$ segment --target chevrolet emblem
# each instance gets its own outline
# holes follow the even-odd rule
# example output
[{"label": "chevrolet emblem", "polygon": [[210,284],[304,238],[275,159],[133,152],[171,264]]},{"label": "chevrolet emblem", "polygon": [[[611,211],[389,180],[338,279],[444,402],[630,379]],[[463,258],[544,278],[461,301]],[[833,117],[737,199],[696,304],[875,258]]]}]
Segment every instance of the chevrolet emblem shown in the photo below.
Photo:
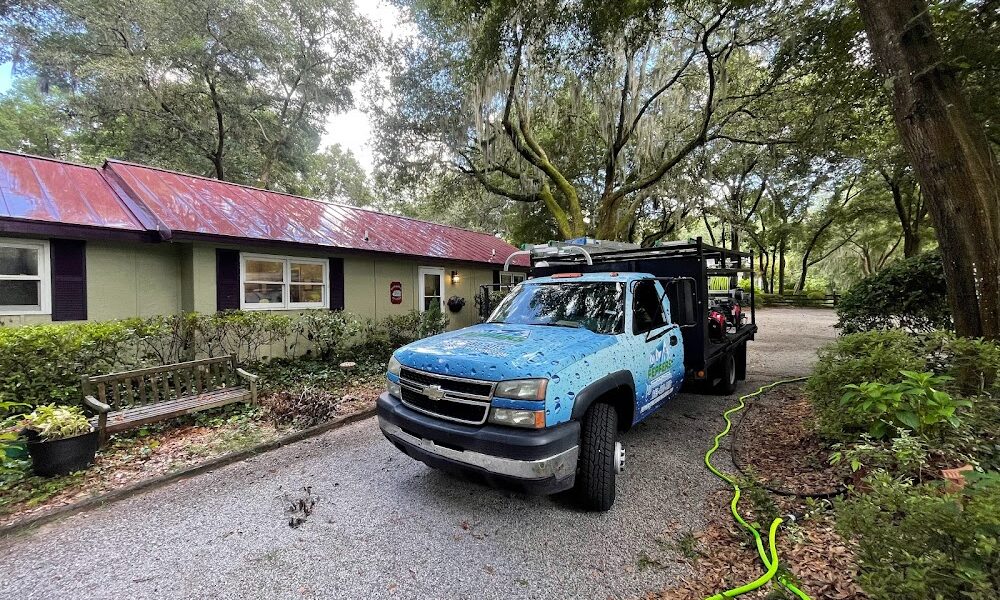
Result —
[{"label": "chevrolet emblem", "polygon": [[443,399],[445,395],[445,392],[440,385],[434,385],[424,386],[421,391],[422,394],[432,400],[437,401]]}]

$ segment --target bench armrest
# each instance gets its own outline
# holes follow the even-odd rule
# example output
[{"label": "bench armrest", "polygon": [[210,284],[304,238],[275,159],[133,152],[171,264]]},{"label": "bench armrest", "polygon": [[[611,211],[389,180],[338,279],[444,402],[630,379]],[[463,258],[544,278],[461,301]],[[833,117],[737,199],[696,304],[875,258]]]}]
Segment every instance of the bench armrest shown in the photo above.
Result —
[{"label": "bench armrest", "polygon": [[101,402],[92,395],[86,395],[83,400],[83,402],[85,405],[99,413],[106,413],[110,411],[111,407],[107,404]]},{"label": "bench armrest", "polygon": [[259,375],[252,374],[245,370],[241,368],[237,368],[236,371],[239,376],[252,382],[259,380]]}]

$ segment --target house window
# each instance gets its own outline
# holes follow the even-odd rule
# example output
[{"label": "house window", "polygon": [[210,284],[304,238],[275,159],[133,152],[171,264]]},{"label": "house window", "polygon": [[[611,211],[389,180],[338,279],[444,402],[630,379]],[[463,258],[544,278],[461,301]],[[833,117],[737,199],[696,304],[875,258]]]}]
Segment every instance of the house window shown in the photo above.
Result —
[{"label": "house window", "polygon": [[419,267],[418,274],[420,279],[419,294],[419,306],[421,311],[436,310],[443,311],[444,307],[444,269],[433,267]]},{"label": "house window", "polygon": [[525,273],[501,271],[499,282],[501,287],[500,289],[504,291],[508,291],[518,284],[524,281],[526,277]]},{"label": "house window", "polygon": [[50,312],[50,277],[49,244],[45,241],[19,240],[0,240],[0,314],[24,314],[33,313],[46,314]]},{"label": "house window", "polygon": [[241,254],[241,283],[242,289],[241,308],[253,310],[329,308],[329,265],[327,260],[252,254]]}]

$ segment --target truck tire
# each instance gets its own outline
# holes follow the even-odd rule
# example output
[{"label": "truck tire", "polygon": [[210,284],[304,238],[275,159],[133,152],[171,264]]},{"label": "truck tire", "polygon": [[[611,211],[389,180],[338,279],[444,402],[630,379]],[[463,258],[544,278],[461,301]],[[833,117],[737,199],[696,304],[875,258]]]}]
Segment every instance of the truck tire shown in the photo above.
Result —
[{"label": "truck tire", "polygon": [[607,403],[595,403],[584,416],[582,423],[580,451],[576,481],[576,493],[579,500],[586,509],[601,512],[609,510],[614,503],[616,492],[616,458],[618,435],[618,416],[616,410]]},{"label": "truck tire", "polygon": [[732,395],[736,390],[737,385],[736,362],[734,357],[731,353],[726,355],[716,363],[717,368],[716,375],[719,378],[717,383],[715,383],[714,390],[716,394],[725,396]]}]

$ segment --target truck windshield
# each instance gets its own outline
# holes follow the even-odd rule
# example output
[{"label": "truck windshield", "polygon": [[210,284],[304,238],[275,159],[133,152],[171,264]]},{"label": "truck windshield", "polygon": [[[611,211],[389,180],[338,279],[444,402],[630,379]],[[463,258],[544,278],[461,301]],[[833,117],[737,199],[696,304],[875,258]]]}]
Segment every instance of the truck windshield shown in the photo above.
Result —
[{"label": "truck windshield", "polygon": [[562,282],[558,283],[524,284],[518,287],[500,303],[489,319],[489,323],[523,324],[574,327],[583,327],[600,334],[618,334],[624,331],[624,285],[619,282]]}]

